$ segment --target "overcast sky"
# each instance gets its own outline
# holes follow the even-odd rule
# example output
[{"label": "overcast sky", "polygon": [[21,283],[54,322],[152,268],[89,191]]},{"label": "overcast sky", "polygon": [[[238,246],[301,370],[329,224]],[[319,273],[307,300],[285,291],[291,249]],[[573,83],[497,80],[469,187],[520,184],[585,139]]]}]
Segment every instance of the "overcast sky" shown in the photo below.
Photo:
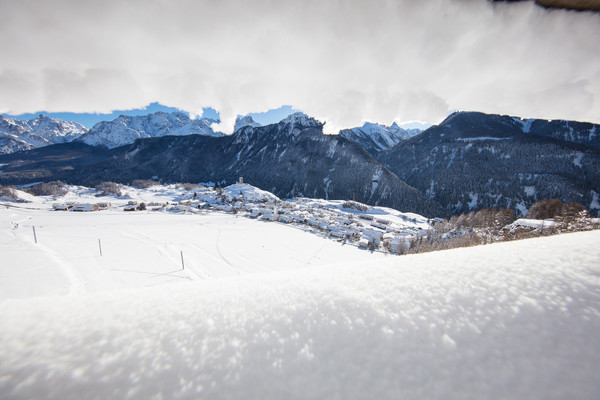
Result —
[{"label": "overcast sky", "polygon": [[0,113],[18,114],[37,111],[102,113],[145,106],[154,101],[199,115],[206,106],[220,111],[224,131],[231,131],[235,115],[267,110],[288,104],[328,123],[325,130],[356,126],[367,120],[385,123],[418,120],[438,123],[452,110],[470,110],[543,118],[559,118],[600,122],[600,13],[549,10],[527,3],[493,3],[483,0],[373,0],[366,1],[286,0],[233,1],[229,0],[52,1],[0,0],[2,49],[0,53]]}]

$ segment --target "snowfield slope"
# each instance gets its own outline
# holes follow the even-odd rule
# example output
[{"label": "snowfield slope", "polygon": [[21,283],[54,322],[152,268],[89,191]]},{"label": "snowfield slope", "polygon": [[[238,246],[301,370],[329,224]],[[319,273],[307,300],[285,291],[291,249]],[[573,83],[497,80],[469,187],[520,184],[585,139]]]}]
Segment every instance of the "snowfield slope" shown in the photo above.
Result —
[{"label": "snowfield slope", "polygon": [[[600,392],[597,370],[600,360],[600,232],[594,231],[425,254],[365,260],[356,249],[336,259],[316,263],[312,267],[274,272],[85,295],[3,300],[0,304],[0,397],[14,399],[98,399],[102,398],[237,399],[329,398],[360,399],[439,398],[450,399],[513,398],[526,399],[597,399]],[[266,261],[271,251],[281,255],[279,262],[284,266],[305,242],[288,242],[262,252]],[[189,262],[211,264],[213,259],[198,253]],[[122,268],[133,268],[134,259],[122,254]],[[178,236],[179,225],[164,223],[162,228]],[[92,257],[82,255],[74,265],[88,265]],[[27,278],[32,281],[45,278],[41,269]]]},{"label": "snowfield slope", "polygon": [[[167,212],[127,212],[115,210],[86,213],[18,209],[0,210],[0,277],[0,301],[11,298],[39,296],[58,296],[120,290],[210,279],[336,263],[345,260],[361,260],[365,262],[386,258],[385,254],[364,252],[349,244],[345,245],[304,231],[298,228],[278,223],[270,223],[222,213],[209,213],[205,215],[176,214]],[[34,243],[33,230],[35,226],[38,243]],[[182,269],[182,252],[185,264]]]}]

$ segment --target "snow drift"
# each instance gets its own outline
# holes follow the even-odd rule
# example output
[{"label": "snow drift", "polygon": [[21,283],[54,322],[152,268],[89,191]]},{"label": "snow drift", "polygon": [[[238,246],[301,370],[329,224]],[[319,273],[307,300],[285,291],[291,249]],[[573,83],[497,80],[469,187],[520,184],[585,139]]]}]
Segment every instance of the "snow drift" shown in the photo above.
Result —
[{"label": "snow drift", "polygon": [[0,391],[3,397],[16,399],[175,398],[189,399],[376,398],[525,398],[530,399],[597,398],[600,390],[597,374],[600,350],[600,251],[597,245],[600,233],[596,231],[411,256],[395,257],[370,263],[341,262],[337,265],[273,273],[84,296],[6,300],[0,304]]}]

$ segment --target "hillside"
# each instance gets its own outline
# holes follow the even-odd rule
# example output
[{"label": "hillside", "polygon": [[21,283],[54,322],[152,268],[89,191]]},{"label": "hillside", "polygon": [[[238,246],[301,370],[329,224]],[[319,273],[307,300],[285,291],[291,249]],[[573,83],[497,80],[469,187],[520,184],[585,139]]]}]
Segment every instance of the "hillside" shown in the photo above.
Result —
[{"label": "hillside", "polygon": [[430,128],[422,133],[378,154],[378,160],[409,184],[415,187],[440,204],[450,213],[457,214],[487,207],[507,207],[522,213],[536,200],[558,198],[570,202],[579,202],[597,214],[600,210],[598,195],[600,191],[600,150],[598,146],[600,128],[596,125],[561,121],[523,120],[514,117],[460,112],[452,115],[439,125]]}]

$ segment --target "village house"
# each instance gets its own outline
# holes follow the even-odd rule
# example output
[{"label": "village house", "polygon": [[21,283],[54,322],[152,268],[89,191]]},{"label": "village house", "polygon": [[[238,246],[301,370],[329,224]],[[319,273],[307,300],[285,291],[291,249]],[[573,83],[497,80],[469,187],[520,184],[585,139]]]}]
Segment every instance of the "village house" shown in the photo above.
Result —
[{"label": "village house", "polygon": [[77,204],[70,209],[70,211],[75,212],[88,212],[97,211],[101,208],[96,204]]},{"label": "village house", "polygon": [[346,238],[347,234],[343,231],[339,230],[335,229],[337,230],[332,230],[330,231],[330,235],[331,237],[343,239]]},{"label": "village house", "polygon": [[369,242],[368,238],[361,238],[358,242],[358,247],[360,248],[367,249],[369,245],[370,241]]},{"label": "village house", "polygon": [[99,202],[97,203],[96,203],[100,209],[107,209],[111,207],[111,203],[109,202]]},{"label": "village house", "polygon": [[267,214],[263,214],[260,218],[261,220],[272,221],[278,221],[279,219],[279,218],[278,214],[268,213]]},{"label": "village house", "polygon": [[381,223],[374,221],[376,222],[373,222],[369,225],[375,228],[381,229],[381,230],[385,231],[387,227],[386,225],[380,224]]}]

